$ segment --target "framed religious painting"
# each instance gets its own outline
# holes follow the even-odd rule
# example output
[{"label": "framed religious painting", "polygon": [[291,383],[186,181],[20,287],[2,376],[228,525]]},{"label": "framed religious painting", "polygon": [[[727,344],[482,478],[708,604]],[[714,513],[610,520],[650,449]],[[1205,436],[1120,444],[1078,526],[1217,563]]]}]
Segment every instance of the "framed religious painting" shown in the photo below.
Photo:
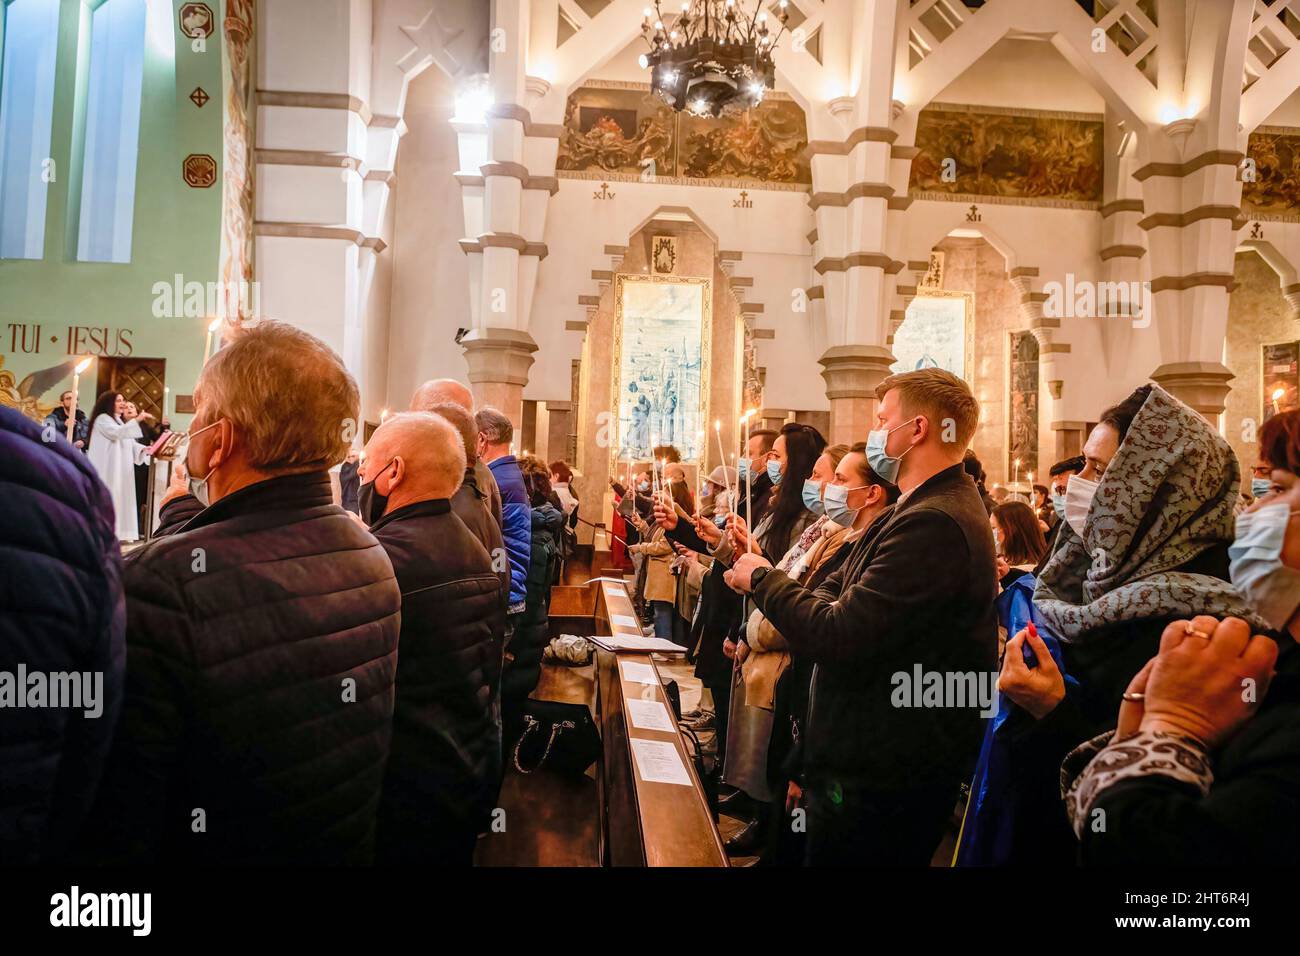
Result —
[{"label": "framed religious painting", "polygon": [[610,407],[617,411],[617,437],[611,448],[611,460],[646,460],[657,445],[674,445],[684,461],[703,459],[707,437],[712,282],[707,278],[620,275],[616,277],[614,340],[614,369]]}]

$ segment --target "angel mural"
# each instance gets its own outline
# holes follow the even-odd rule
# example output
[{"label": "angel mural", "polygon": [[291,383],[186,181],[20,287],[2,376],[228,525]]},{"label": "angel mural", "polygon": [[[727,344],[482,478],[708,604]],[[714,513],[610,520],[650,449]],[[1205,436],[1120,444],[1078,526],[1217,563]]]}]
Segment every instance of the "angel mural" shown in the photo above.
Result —
[{"label": "angel mural", "polygon": [[4,355],[0,354],[0,405],[13,408],[33,420],[42,421],[55,410],[56,404],[46,404],[41,397],[53,386],[71,378],[78,359],[73,358],[54,366],[26,375],[20,383],[13,372],[4,368]]}]

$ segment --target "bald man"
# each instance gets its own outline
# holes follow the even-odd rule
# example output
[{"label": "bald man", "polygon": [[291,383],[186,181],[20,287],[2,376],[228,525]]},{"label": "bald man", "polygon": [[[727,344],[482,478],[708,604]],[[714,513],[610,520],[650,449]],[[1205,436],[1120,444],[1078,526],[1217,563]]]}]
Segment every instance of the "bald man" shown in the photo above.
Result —
[{"label": "bald man", "polygon": [[[409,406],[411,411],[431,411],[435,405],[447,403],[459,406],[471,415],[475,412],[473,397],[469,388],[459,381],[445,378],[427,381],[417,388],[413,395]],[[503,529],[503,510],[501,493],[492,473],[485,463],[475,458],[473,465],[477,486],[486,496],[486,502],[493,519],[499,529]]]},{"label": "bald man", "polygon": [[450,501],[467,471],[462,439],[450,422],[430,412],[405,412],[390,417],[371,436],[361,474],[361,514],[391,560],[402,598],[392,742],[378,814],[376,862],[470,866],[477,834],[487,827],[495,802],[501,767],[500,681],[505,624],[505,597],[488,551],[453,512]]}]

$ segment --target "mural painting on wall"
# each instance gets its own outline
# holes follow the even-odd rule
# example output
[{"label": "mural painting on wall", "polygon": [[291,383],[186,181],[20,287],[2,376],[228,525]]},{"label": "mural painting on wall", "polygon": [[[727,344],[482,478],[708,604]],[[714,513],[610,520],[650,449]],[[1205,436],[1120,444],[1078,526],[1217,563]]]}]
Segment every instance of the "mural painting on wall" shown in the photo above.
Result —
[{"label": "mural painting on wall", "polygon": [[652,259],[654,272],[658,274],[672,274],[675,270],[677,259],[677,241],[675,236],[654,236],[652,240]]},{"label": "mural painting on wall", "polygon": [[895,333],[891,349],[896,359],[890,371],[896,373],[932,367],[942,368],[962,378],[966,379],[966,299],[961,296],[919,295],[909,303],[904,320]]},{"label": "mural painting on wall", "polygon": [[1300,130],[1266,126],[1257,128],[1249,137],[1247,149],[1247,163],[1242,170],[1242,211],[1254,219],[1294,218],[1300,216]]},{"label": "mural painting on wall", "polygon": [[[1038,466],[1039,388],[1039,344],[1031,332],[1013,332],[1010,337],[1011,355],[1009,406],[1009,432],[1007,474],[1025,476],[1032,473],[1038,483],[1043,483]],[[1013,464],[1019,459],[1018,470]]]},{"label": "mural painting on wall", "polygon": [[810,168],[802,153],[807,145],[806,118],[794,101],[770,95],[760,107],[731,118],[711,120],[672,111],[642,84],[585,85],[569,96],[556,169],[606,178],[641,179],[661,181],[704,180],[722,185],[765,184],[793,187],[811,184]]},{"label": "mural painting on wall", "polygon": [[1101,120],[1086,114],[1032,111],[1017,111],[935,104],[920,113],[916,139],[918,154],[912,162],[909,194],[918,198],[967,200],[977,198],[999,202],[1095,209],[1101,203],[1103,180],[1103,126]]},{"label": "mural painting on wall", "polygon": [[685,460],[700,459],[704,451],[706,411],[702,386],[705,377],[704,358],[706,353],[708,281],[660,280],[620,275],[617,279],[615,349],[618,359],[614,388],[618,419],[617,459],[648,458],[656,445],[675,445]]}]

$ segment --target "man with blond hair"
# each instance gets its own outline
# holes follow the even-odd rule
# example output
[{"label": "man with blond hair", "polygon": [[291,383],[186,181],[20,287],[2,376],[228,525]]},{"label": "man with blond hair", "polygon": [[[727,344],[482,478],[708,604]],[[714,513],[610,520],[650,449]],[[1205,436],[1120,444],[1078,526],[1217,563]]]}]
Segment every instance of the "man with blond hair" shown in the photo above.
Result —
[{"label": "man with blond hair", "polygon": [[328,470],[344,459],[359,416],[358,388],[337,355],[316,338],[287,324],[265,321],[242,331],[206,363],[194,392],[196,409],[185,457],[191,494],[168,501],[161,517],[164,533],[126,558],[127,654],[126,694],[118,730],[89,834],[88,857],[111,862],[164,862],[184,864],[365,864],[373,861],[376,811],[390,745],[401,595],[388,556],[376,540],[332,500]]},{"label": "man with blond hair", "polygon": [[[459,381],[444,378],[426,381],[413,393],[409,408],[413,411],[428,411],[441,404],[457,405],[473,417],[475,411],[473,397],[469,388]],[[485,495],[485,502],[493,519],[499,528],[503,528],[503,511],[501,494],[492,472],[484,462],[474,455],[473,465],[477,489]]]},{"label": "man with blond hair", "polygon": [[987,681],[996,663],[997,631],[993,603],[997,587],[993,542],[986,510],[961,461],[978,424],[978,405],[965,382],[948,372],[931,368],[890,376],[878,386],[877,428],[867,437],[866,454],[871,471],[900,488],[900,499],[872,523],[860,540],[836,554],[837,568],[813,591],[805,589],[757,555],[743,554],[726,576],[735,589],[752,593],[754,603],[785,638],[792,653],[816,665],[802,746],[809,864],[927,865],[976,758],[981,734],[981,695],[949,700],[931,689],[956,686],[955,678]]},{"label": "man with blond hair", "polygon": [[390,417],[371,436],[361,473],[363,517],[390,557],[403,596],[392,744],[378,816],[378,862],[432,865],[470,865],[477,834],[488,827],[501,773],[501,728],[499,698],[505,625],[505,597],[489,553],[455,514],[451,501],[468,470],[462,439],[448,419],[428,412],[405,412]]}]

